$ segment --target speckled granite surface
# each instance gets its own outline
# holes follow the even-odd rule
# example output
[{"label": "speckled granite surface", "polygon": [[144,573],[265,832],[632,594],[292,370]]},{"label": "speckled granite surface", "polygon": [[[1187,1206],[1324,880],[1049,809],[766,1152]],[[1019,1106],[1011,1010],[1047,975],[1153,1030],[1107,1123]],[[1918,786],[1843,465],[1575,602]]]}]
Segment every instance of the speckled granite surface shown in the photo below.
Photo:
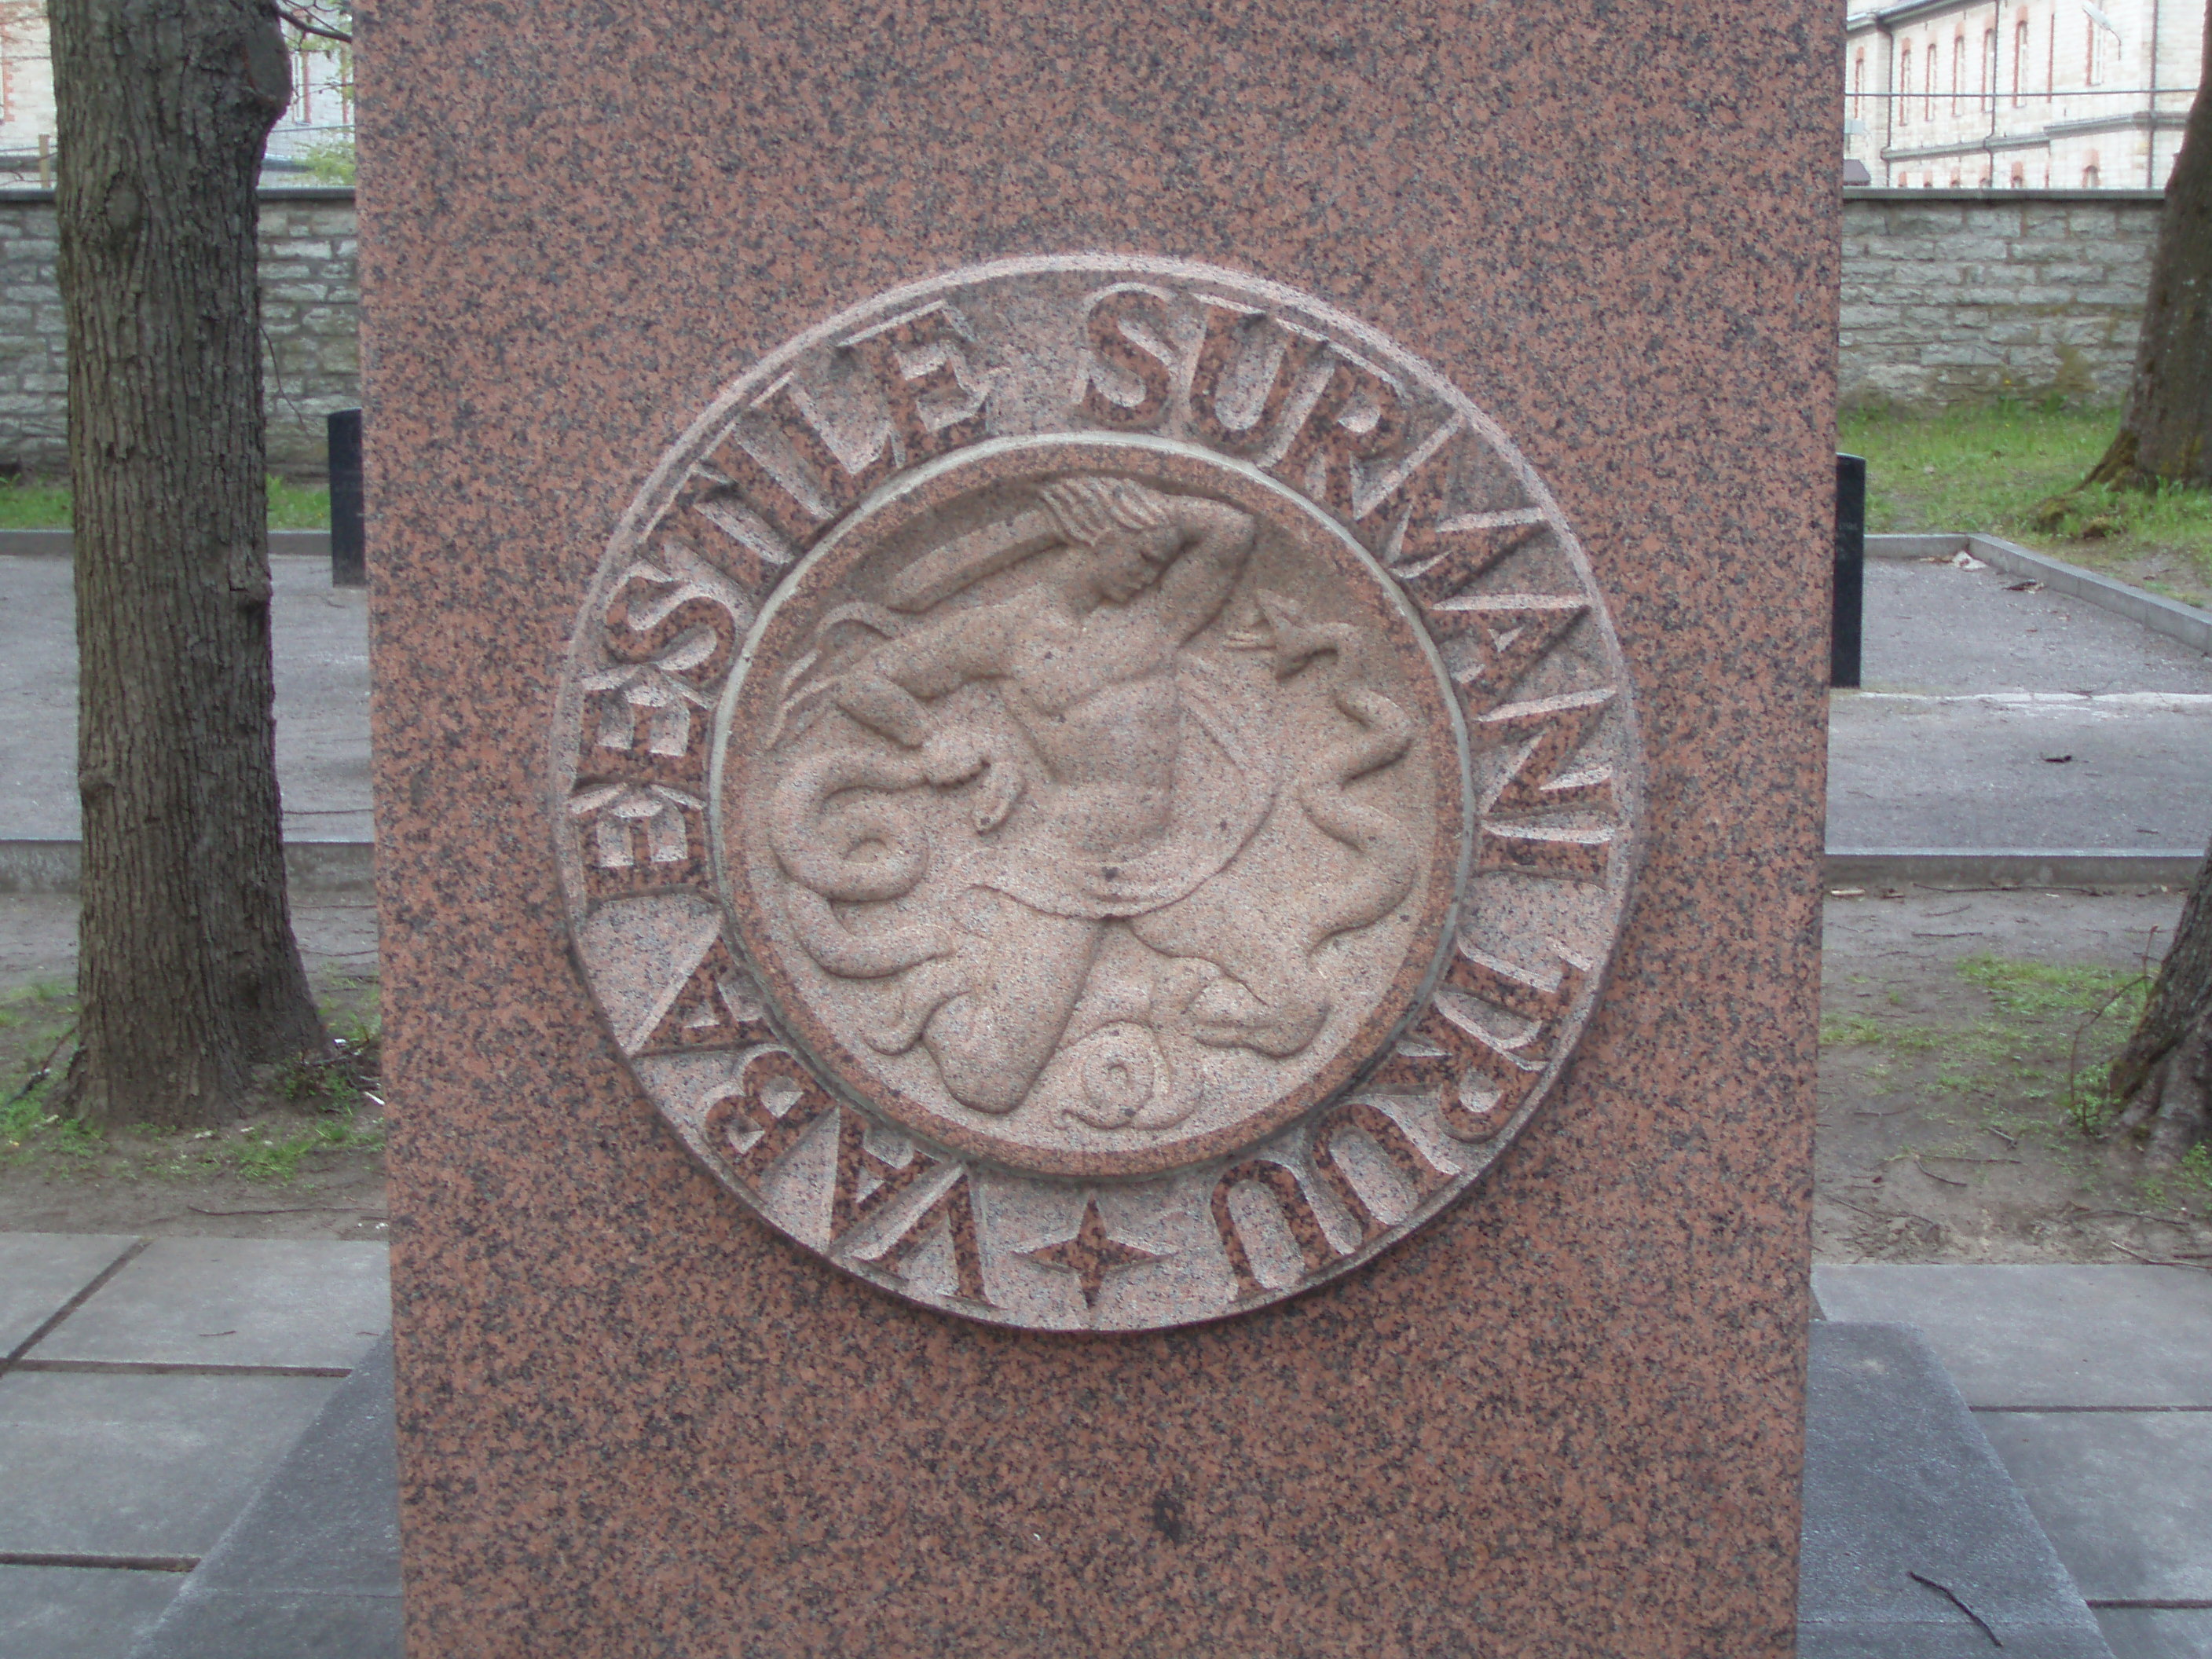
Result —
[{"label": "speckled granite surface", "polygon": [[[1230,3],[1183,12],[1122,3],[603,8],[526,0],[494,12],[385,0],[364,17],[361,89],[379,837],[395,1133],[392,1204],[410,1655],[1786,1653],[1795,1606],[1836,262],[1832,18],[1815,7]],[[1232,264],[1328,297],[1430,359],[1500,422],[1552,484],[1590,554],[1634,671],[1650,767],[1650,851],[1613,981],[1563,1094],[1471,1198],[1376,1265],[1291,1304],[1195,1331],[1094,1341],[1011,1334],[902,1306],[750,1224],[671,1140],[623,1073],[564,955],[542,793],[550,698],[583,586],[639,478],[718,386],[787,337],[878,289],[975,259],[1095,247]]]}]

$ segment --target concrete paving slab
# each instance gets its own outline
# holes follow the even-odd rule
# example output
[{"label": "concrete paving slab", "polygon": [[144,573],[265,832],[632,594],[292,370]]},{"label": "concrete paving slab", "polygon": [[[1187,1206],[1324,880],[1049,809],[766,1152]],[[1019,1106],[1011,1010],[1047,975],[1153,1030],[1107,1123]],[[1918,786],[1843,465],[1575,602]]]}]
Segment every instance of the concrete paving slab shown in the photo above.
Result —
[{"label": "concrete paving slab", "polygon": [[1836,693],[1831,702],[1827,843],[1840,847],[2097,848],[2136,852],[2200,853],[2212,828],[2212,771],[2203,763],[2212,746],[2212,704],[1960,702]]},{"label": "concrete paving slab", "polygon": [[127,1235],[0,1234],[0,1358],[9,1354],[46,1321],[125,1253],[136,1240]]},{"label": "concrete paving slab", "polygon": [[2212,691],[2212,658],[2089,603],[2046,588],[2032,593],[2008,591],[2022,579],[1995,568],[1964,571],[1948,564],[1874,559],[1866,567],[1863,678],[1867,689],[1929,692],[2037,691]]},{"label": "concrete paving slab", "polygon": [[2197,1412],[2094,1412],[2053,1413],[1983,1412],[1977,1419],[2086,1597],[2094,1601],[2212,1601],[2212,1417]]},{"label": "concrete paving slab", "polygon": [[113,1659],[130,1651],[152,1629],[186,1583],[185,1574],[70,1567],[0,1565],[0,1654],[13,1659]]},{"label": "concrete paving slab", "polygon": [[2109,1659],[2109,1651],[2089,1611],[1924,1340],[1908,1326],[1820,1322],[1811,1328],[1798,1651],[1803,1659],[1975,1659],[1996,1650],[2040,1659]]},{"label": "concrete paving slab", "polygon": [[372,1243],[196,1237],[156,1239],[28,1352],[27,1359],[351,1369],[391,1323],[386,1248]]},{"label": "concrete paving slab", "polygon": [[2212,1659],[2212,1608],[2187,1610],[2126,1608],[2096,1610],[2095,1615],[2116,1659]]},{"label": "concrete paving slab", "polygon": [[[280,556],[271,558],[278,766],[289,838],[365,840],[369,835],[366,589],[331,589],[328,558]],[[0,556],[0,774],[10,785],[0,799],[0,838],[76,838],[80,833],[76,787],[76,652],[71,566],[66,560]]]},{"label": "concrete paving slab", "polygon": [[204,1555],[338,1385],[324,1378],[17,1371],[0,1380],[0,1551],[146,1558]]},{"label": "concrete paving slab", "polygon": [[2145,1266],[1817,1265],[1814,1273],[1814,1294],[1830,1320],[1900,1322],[1921,1329],[1967,1403],[1974,1407],[2212,1407],[2212,1274]]},{"label": "concrete paving slab", "polygon": [[338,1390],[185,1585],[134,1659],[294,1659],[300,1655],[343,1654],[349,1659],[400,1659],[402,1631],[393,1382],[390,1344],[381,1342]]}]

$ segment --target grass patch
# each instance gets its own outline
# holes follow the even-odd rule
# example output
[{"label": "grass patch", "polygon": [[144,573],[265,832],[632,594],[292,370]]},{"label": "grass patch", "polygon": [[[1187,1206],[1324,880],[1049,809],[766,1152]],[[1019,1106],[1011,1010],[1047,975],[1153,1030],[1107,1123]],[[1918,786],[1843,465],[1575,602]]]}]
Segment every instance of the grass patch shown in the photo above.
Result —
[{"label": "grass patch", "polygon": [[1959,1025],[1932,1026],[1863,1014],[1831,1018],[1821,1024],[1821,1045],[1877,1049],[1863,1070],[1869,1081],[1885,1082],[1910,1062],[1920,1062],[1905,1073],[1924,1099],[1945,1098],[2004,1116],[1998,1126],[2012,1137],[2056,1120],[2085,1134],[2100,1128],[2109,1114],[2103,1090],[2109,1064],[2141,1013],[2150,981],[2143,970],[2093,965],[2058,966],[1983,953],[1963,958],[1955,967],[1960,977],[1989,994],[1991,1015]]},{"label": "grass patch", "polygon": [[1868,530],[1872,533],[1957,532],[1998,536],[2196,604],[2212,600],[2212,492],[2192,489],[2144,492],[2085,490],[2056,527],[2039,530],[2033,520],[2038,505],[2079,483],[2103,453],[2118,428],[2118,411],[2009,404],[1922,417],[1887,410],[1850,410],[1840,420],[1839,447],[1869,461]]},{"label": "grass patch", "polygon": [[199,1129],[178,1130],[125,1126],[106,1133],[92,1130],[52,1110],[51,1093],[68,1066],[73,1046],[76,1001],[72,988],[60,982],[36,983],[0,998],[0,1168],[25,1165],[125,1180],[227,1174],[256,1181],[286,1183],[299,1175],[303,1160],[318,1152],[375,1152],[385,1145],[380,1079],[380,1022],[374,978],[332,981],[321,998],[332,1052],[267,1067],[251,1096],[237,1103],[247,1121]]},{"label": "grass patch", "polygon": [[[21,477],[0,483],[0,529],[69,528],[72,524],[72,495],[67,482],[51,478]],[[272,477],[268,481],[269,526],[271,530],[328,529],[330,522],[330,499],[327,486],[296,484]]]}]

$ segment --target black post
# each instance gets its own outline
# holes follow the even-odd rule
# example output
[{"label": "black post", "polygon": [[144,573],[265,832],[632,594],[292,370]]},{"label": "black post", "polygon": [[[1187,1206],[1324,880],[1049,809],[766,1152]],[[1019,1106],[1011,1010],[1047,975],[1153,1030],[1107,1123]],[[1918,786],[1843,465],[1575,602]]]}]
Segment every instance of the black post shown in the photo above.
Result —
[{"label": "black post", "polygon": [[1861,684],[1865,530],[1866,463],[1863,458],[1840,453],[1837,458],[1836,518],[1834,533],[1830,685],[1856,689]]},{"label": "black post", "polygon": [[367,582],[363,516],[362,410],[355,409],[331,412],[326,418],[331,520],[331,568],[333,586],[363,586]]}]

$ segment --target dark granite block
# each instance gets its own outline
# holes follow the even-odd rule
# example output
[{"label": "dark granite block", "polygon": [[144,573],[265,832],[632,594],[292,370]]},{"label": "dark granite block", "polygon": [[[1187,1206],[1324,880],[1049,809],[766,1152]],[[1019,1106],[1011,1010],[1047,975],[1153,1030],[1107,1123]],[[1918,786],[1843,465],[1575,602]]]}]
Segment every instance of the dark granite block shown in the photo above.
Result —
[{"label": "dark granite block", "polygon": [[297,1659],[343,1655],[347,1659],[396,1659],[402,1651],[391,1344],[386,1339],[347,1380],[191,1578],[161,1620],[134,1651],[134,1659]]},{"label": "dark granite block", "polygon": [[2094,1617],[1923,1338],[1910,1326],[1814,1323],[1808,1381],[1799,1652],[1806,1659],[1952,1659],[2002,1653],[2034,1659],[2112,1659]]}]

